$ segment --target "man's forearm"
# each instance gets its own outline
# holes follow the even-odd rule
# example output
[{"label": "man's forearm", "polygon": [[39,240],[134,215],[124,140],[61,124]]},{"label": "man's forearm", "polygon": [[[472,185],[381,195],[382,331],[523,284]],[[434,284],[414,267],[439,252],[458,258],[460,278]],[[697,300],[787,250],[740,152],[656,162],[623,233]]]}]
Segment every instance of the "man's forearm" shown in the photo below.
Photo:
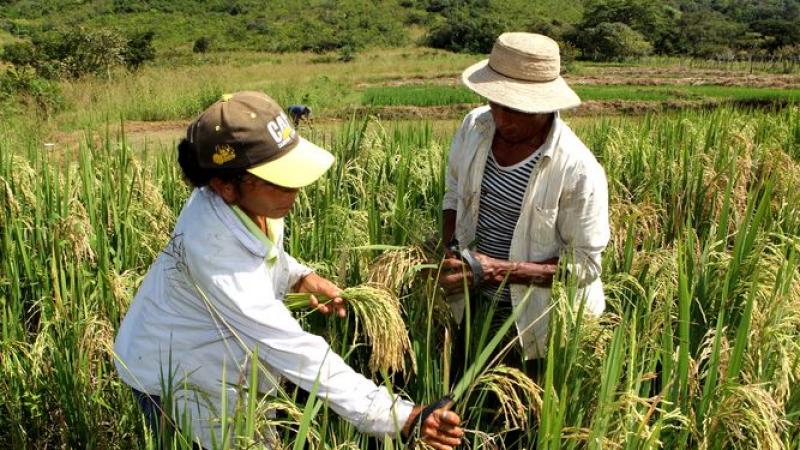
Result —
[{"label": "man's forearm", "polygon": [[507,279],[507,283],[522,284],[550,285],[557,270],[558,260],[557,258],[539,262],[523,262],[502,260],[489,257],[482,254],[478,257],[480,261],[484,272],[483,281],[495,282],[499,283]]},{"label": "man's forearm", "polygon": [[507,262],[511,264],[511,269],[508,276],[510,283],[521,284],[527,284],[548,285],[552,284],[552,280],[557,270],[557,261],[553,263],[547,262]]}]

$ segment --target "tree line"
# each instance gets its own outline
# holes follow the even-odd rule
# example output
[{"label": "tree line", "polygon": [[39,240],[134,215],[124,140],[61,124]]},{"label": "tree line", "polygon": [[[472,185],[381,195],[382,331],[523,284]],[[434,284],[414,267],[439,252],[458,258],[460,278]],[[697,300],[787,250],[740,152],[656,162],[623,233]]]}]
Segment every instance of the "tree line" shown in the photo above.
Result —
[{"label": "tree line", "polygon": [[427,35],[427,44],[438,48],[483,53],[490,51],[494,36],[511,29],[539,32],[554,37],[573,55],[583,59],[604,61],[621,60],[649,55],[681,55],[710,59],[784,58],[797,62],[800,57],[800,0],[588,0],[584,2],[582,18],[573,23],[536,15],[508,14],[510,1],[471,0],[421,0],[427,9],[441,16]]},{"label": "tree line", "polygon": [[548,35],[560,42],[564,60],[618,61],[650,55],[678,55],[721,60],[780,60],[788,72],[800,63],[800,0],[577,0],[569,3],[557,0],[309,0],[302,2],[291,0],[109,0],[88,2],[81,0],[0,0],[0,27],[15,38],[0,49],[0,59],[9,67],[0,74],[0,102],[20,91],[47,112],[59,108],[58,89],[50,82],[92,75],[108,77],[118,66],[133,71],[162,54],[167,61],[182,45],[197,53],[219,50],[249,49],[276,52],[299,51],[336,52],[340,61],[349,61],[361,48],[390,47],[411,44],[411,29],[417,30],[419,44],[459,52],[488,53],[496,37],[504,31],[530,31]]}]

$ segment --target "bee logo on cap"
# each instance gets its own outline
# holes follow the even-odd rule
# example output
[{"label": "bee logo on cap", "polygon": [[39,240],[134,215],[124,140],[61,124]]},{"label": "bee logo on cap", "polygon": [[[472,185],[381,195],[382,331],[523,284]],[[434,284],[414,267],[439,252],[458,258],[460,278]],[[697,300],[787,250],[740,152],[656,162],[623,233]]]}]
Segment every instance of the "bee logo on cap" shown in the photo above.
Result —
[{"label": "bee logo on cap", "polygon": [[218,165],[222,165],[236,158],[235,152],[233,148],[226,144],[222,144],[217,146],[215,152],[212,157],[213,162]]},{"label": "bee logo on cap", "polygon": [[271,121],[267,123],[267,130],[276,143],[278,148],[282,148],[289,143],[295,135],[295,131],[289,123],[288,119],[282,111],[281,114]]}]

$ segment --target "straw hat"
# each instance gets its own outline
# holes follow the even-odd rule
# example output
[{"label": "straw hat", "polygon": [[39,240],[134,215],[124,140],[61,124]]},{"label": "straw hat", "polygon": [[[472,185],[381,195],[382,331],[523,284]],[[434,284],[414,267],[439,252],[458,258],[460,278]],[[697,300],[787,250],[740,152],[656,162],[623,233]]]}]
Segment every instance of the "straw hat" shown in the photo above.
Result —
[{"label": "straw hat", "polygon": [[560,57],[558,44],[550,38],[539,34],[514,32],[501,34],[495,42],[489,58],[471,66],[462,73],[462,80],[465,85],[475,92],[491,101],[522,112],[531,113],[546,113],[578,106],[581,102],[579,97],[560,76]]}]

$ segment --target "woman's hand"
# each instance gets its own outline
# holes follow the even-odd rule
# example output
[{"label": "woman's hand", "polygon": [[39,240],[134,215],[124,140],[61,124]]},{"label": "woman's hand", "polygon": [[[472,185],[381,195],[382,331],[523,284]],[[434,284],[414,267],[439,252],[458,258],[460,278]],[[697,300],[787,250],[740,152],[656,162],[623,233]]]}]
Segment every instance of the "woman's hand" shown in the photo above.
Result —
[{"label": "woman's hand", "polygon": [[[419,438],[429,446],[438,450],[450,450],[461,444],[461,439],[464,435],[463,429],[459,427],[461,421],[459,416],[454,412],[449,410],[450,405],[445,407],[436,409],[424,419],[420,426]],[[403,435],[407,437],[416,430],[411,429],[416,422],[416,418],[423,411],[424,406],[419,405],[414,407],[403,429]]]},{"label": "woman's hand", "polygon": [[[295,292],[311,293],[310,306],[316,309],[323,314],[330,314],[334,312],[341,318],[346,316],[345,302],[341,297],[341,289],[329,280],[320,276],[315,273],[311,273],[300,280],[295,286]],[[318,299],[315,294],[321,295],[330,299],[330,301],[323,304]]]}]

